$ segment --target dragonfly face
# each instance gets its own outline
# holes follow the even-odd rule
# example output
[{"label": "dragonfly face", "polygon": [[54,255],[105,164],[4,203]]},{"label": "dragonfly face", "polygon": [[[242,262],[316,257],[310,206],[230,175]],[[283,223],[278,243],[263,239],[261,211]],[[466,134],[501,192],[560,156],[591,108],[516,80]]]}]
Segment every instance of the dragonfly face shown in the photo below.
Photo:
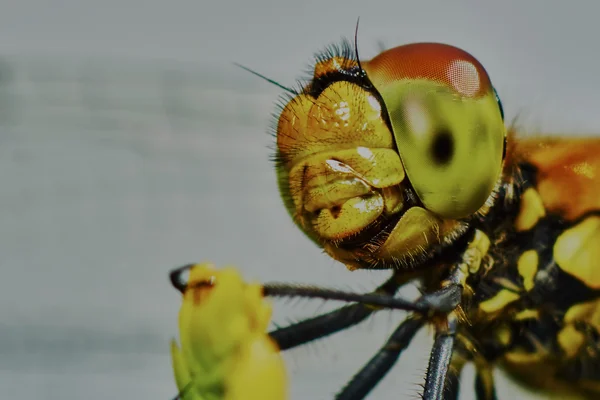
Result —
[{"label": "dragonfly face", "polygon": [[420,43],[391,48],[370,61],[359,63],[348,50],[321,57],[316,64],[312,81],[283,108],[277,126],[277,162],[280,190],[288,210],[299,227],[333,257],[351,269],[364,268],[414,267],[462,234],[470,217],[486,214],[501,172],[506,133],[501,108],[487,73],[481,64],[467,52],[451,46],[433,43]]}]

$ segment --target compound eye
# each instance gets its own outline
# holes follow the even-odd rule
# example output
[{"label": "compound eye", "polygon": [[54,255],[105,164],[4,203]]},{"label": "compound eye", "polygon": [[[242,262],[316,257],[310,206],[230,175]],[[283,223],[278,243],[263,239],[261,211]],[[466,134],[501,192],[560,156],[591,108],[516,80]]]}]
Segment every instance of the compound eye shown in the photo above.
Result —
[{"label": "compound eye", "polygon": [[444,218],[464,218],[474,213],[482,207],[493,191],[501,172],[505,130],[496,94],[483,67],[468,53],[450,46],[435,44],[416,44],[389,50],[369,62],[365,68],[367,74],[382,97],[389,117],[398,150],[410,182],[426,209]]},{"label": "compound eye", "polygon": [[443,217],[454,218],[465,217],[477,211],[485,202],[490,195],[498,178],[502,162],[502,152],[504,129],[494,98],[479,102],[458,101],[452,93],[441,91],[431,92],[424,87],[422,92],[427,93],[422,98],[416,93],[410,93],[401,106],[390,115],[400,154],[408,176],[417,194],[427,209]]}]

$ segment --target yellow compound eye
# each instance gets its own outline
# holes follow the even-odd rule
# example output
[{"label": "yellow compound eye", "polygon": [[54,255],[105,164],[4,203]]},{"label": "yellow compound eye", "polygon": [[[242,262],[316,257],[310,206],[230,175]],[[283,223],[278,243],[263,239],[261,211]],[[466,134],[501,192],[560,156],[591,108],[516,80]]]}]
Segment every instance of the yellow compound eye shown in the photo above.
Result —
[{"label": "yellow compound eye", "polygon": [[499,105],[487,74],[479,62],[462,50],[447,45],[422,43],[398,47],[385,52],[363,65],[367,75],[382,97],[386,108],[399,152],[407,175],[420,200],[428,210],[444,218],[461,218],[469,216],[482,207],[492,192],[501,172],[505,129]]},{"label": "yellow compound eye", "polygon": [[491,96],[478,99],[461,99],[449,90],[434,83],[422,80],[411,85],[399,85],[394,92],[394,101],[386,102],[394,134],[407,175],[417,194],[427,209],[443,217],[450,218],[466,217],[475,212],[484,204],[496,184],[501,169],[504,129],[495,99]]}]

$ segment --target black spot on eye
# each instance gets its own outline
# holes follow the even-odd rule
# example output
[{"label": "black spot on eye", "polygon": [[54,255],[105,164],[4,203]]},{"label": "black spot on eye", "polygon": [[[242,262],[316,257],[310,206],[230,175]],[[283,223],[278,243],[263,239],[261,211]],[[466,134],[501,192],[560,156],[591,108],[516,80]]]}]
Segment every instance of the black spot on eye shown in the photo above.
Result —
[{"label": "black spot on eye", "polygon": [[451,133],[446,129],[441,129],[436,133],[434,138],[433,138],[430,150],[431,157],[436,164],[440,165],[444,165],[448,163],[452,158],[454,154],[454,142]]}]

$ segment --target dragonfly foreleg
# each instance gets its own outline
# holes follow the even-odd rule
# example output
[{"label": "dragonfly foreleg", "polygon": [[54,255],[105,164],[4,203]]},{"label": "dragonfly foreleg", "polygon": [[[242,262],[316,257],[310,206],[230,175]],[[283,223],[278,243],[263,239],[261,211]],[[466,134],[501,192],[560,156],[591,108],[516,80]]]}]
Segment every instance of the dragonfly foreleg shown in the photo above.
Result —
[{"label": "dragonfly foreleg", "polygon": [[[325,314],[304,320],[283,328],[276,329],[268,334],[277,342],[280,349],[284,350],[302,345],[309,342],[325,337],[358,324],[379,309],[363,303],[358,303],[342,307]],[[378,287],[374,294],[393,296],[401,285],[394,275],[384,283]]]}]

